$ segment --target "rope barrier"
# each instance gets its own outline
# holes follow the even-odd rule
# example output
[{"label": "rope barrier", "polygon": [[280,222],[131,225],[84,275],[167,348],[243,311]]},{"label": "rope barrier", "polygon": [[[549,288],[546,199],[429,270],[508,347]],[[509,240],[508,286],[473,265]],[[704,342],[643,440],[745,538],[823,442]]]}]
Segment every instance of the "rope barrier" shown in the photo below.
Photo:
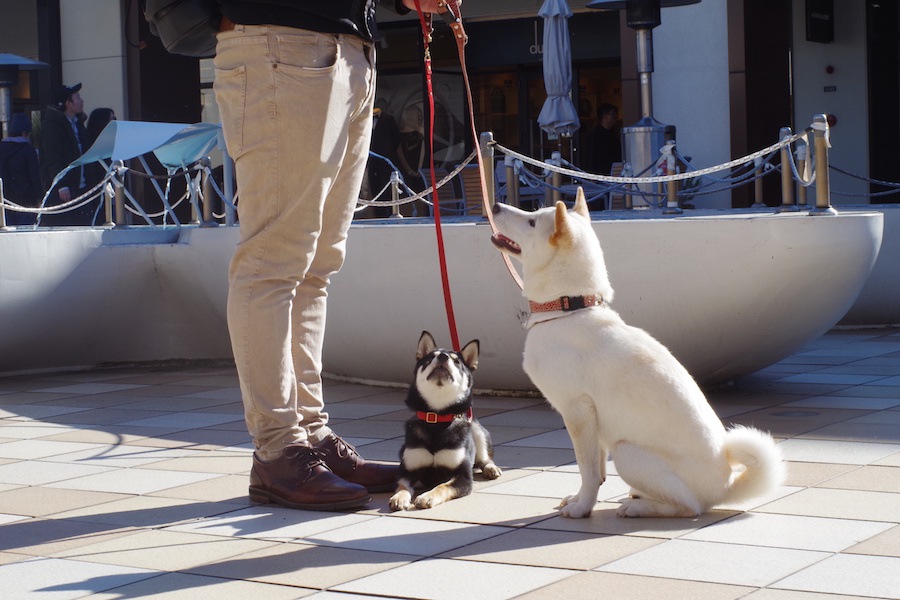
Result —
[{"label": "rope barrier", "polygon": [[[685,172],[662,175],[642,176],[648,171],[658,168],[664,156],[649,165],[639,174],[618,177],[587,172],[560,157],[559,164],[536,159],[512,150],[495,141],[488,142],[495,149],[515,160],[516,172],[525,185],[564,195],[571,195],[571,186],[555,186],[547,180],[552,172],[571,177],[583,187],[593,202],[607,195],[607,204],[612,194],[620,193],[643,198],[649,205],[662,206],[665,202],[666,192],[657,192],[628,186],[636,184],[653,184],[677,181],[695,182],[678,190],[677,195],[682,199],[718,193],[754,182],[775,172],[781,172],[782,167],[771,163],[780,150],[802,140],[806,148],[800,147],[797,153],[812,148],[807,136],[814,131],[822,131],[824,126],[815,123],[806,129],[767,147],[743,157],[710,167],[698,169],[674,147],[671,152],[686,168]],[[153,219],[172,217],[180,225],[172,212],[187,199],[193,203],[213,201],[205,197],[200,178],[205,173],[213,191],[228,208],[237,209],[238,192],[229,200],[212,176],[209,165],[204,166],[198,163],[159,176],[120,165],[111,166],[101,181],[77,197],[57,205],[47,206],[51,191],[46,192],[39,207],[27,207],[6,198],[0,198],[0,209],[39,215],[33,227],[38,228],[41,215],[56,215],[80,208],[103,196],[106,185],[123,186],[121,182],[127,174],[153,181],[166,181],[165,190],[157,188],[165,208],[153,214],[146,213],[134,197],[125,190],[131,204],[124,207],[131,213],[140,216],[153,226]],[[400,176],[398,184],[405,197],[389,200],[378,199],[391,192],[393,182],[387,184],[371,199],[358,199],[357,212],[369,207],[394,207],[420,201],[433,208],[429,196],[449,183],[478,156],[474,150],[442,179],[420,192],[413,191]],[[854,193],[831,190],[832,194],[845,197],[880,197],[900,193],[900,183],[861,176],[830,164],[828,169],[857,180],[893,189],[867,193]],[[789,161],[794,181],[806,189],[816,183],[817,173],[813,170],[807,177],[799,173],[795,152],[789,152]],[[186,191],[170,206],[167,200],[173,177],[185,177]],[[711,175],[726,170],[733,170],[730,176],[716,178]],[[395,166],[388,158],[372,153],[375,158],[386,161],[395,171]],[[527,169],[524,165],[542,170],[543,177]],[[761,171],[755,163],[756,159],[764,159]],[[224,214],[212,213],[215,218],[225,218]],[[99,212],[99,207],[94,216],[94,222]],[[806,160],[808,167],[813,161]]]}]

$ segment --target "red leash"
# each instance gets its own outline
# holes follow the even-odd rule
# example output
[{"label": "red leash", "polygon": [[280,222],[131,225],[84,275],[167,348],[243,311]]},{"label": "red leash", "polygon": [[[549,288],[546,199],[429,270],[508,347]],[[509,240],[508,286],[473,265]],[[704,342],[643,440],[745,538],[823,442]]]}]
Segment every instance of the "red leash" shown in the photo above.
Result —
[{"label": "red leash", "polygon": [[[423,34],[425,73],[429,107],[429,138],[430,142],[429,163],[433,194],[434,215],[441,276],[449,329],[454,350],[459,351],[460,347],[452,301],[445,255],[440,214],[440,209],[434,162],[434,100],[432,76],[432,67],[429,44],[432,38],[432,13],[423,13],[419,0],[414,0]],[[463,28],[461,11],[457,0],[445,0],[444,4],[448,10],[441,15],[449,24],[456,40],[462,74],[466,93],[470,124],[479,170],[484,212],[493,233],[497,233],[497,228],[494,221],[486,183],[484,159],[482,155],[476,128],[470,83],[466,68],[465,47],[467,36]],[[523,284],[508,255],[501,254],[511,276],[521,290]]]},{"label": "red leash", "polygon": [[440,207],[434,162],[434,150],[433,146],[434,134],[435,110],[432,79],[432,67],[429,44],[431,40],[432,26],[432,15],[421,10],[419,0],[414,0],[423,32],[425,70],[429,108],[429,122],[430,142],[429,163],[433,194],[433,206],[439,261],[444,299],[453,350],[460,351],[460,346],[451,294],[443,240],[440,211]]}]

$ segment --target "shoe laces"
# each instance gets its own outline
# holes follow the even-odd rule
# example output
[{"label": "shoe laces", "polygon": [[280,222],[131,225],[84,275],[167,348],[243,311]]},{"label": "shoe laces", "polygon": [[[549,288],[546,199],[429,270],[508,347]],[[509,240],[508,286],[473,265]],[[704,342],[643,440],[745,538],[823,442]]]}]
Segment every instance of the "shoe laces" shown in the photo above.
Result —
[{"label": "shoe laces", "polygon": [[344,440],[336,434],[332,434],[336,441],[337,456],[342,459],[351,458],[355,455],[359,454],[355,447]]},{"label": "shoe laces", "polygon": [[311,447],[297,445],[289,446],[284,452],[285,458],[294,459],[293,463],[298,473],[305,471],[306,475],[304,481],[311,476],[313,469],[318,466],[322,466],[329,470],[325,462],[325,454]]}]

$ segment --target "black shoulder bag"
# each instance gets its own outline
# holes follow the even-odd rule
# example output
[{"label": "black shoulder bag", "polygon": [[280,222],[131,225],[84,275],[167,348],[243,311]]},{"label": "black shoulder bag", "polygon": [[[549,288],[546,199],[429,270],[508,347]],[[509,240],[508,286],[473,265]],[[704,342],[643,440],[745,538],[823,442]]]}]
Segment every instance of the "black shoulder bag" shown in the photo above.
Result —
[{"label": "black shoulder bag", "polygon": [[216,35],[219,30],[221,15],[215,0],[145,0],[143,12],[153,34],[159,37],[168,52],[194,57],[210,57],[215,55]]}]

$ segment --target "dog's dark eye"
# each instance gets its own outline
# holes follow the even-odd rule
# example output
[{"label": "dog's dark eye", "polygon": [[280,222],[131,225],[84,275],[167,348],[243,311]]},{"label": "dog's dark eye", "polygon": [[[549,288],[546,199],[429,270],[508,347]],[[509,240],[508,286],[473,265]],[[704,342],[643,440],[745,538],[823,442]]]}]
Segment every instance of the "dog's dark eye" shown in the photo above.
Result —
[{"label": "dog's dark eye", "polygon": [[531,227],[535,227],[536,223],[535,219],[530,219],[529,218],[528,223]]}]

